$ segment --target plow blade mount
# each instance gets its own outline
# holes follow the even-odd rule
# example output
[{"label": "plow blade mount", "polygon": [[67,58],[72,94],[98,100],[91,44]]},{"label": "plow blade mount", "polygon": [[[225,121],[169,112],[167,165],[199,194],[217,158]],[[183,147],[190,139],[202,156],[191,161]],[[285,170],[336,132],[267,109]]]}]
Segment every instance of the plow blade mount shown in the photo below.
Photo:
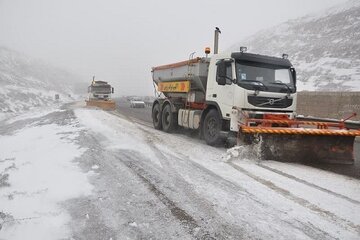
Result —
[{"label": "plow blade mount", "polygon": [[354,162],[353,148],[355,137],[353,136],[334,136],[312,135],[290,135],[268,134],[263,134],[261,137],[260,146],[262,157],[267,160],[273,160],[285,162],[319,162],[339,164],[353,164]]},{"label": "plow blade mount", "polygon": [[115,110],[116,106],[115,107],[115,102],[111,100],[107,101],[101,100],[86,100],[86,106],[96,107],[100,108],[104,110],[110,110],[108,111]]}]

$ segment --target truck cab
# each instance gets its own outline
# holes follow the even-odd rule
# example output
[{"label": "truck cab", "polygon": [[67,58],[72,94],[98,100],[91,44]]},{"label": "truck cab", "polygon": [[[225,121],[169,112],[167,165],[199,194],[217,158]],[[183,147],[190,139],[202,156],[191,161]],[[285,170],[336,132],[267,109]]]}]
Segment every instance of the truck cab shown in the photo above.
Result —
[{"label": "truck cab", "polygon": [[[296,72],[292,65],[285,55],[281,58],[267,56],[241,52],[235,52],[231,53],[219,54],[213,56],[210,61],[206,93],[206,104],[216,106],[222,119],[230,121],[233,113],[240,115],[232,118],[240,120],[242,115],[256,117],[269,112],[283,114],[288,114],[290,118],[294,117],[296,109]],[[237,123],[232,123],[229,130],[236,132],[239,130]]]},{"label": "truck cab", "polygon": [[106,101],[111,99],[111,95],[114,91],[114,90],[111,86],[111,85],[104,81],[97,81],[93,80],[92,84],[88,87],[89,100],[96,100],[96,99],[100,100],[104,100]]}]

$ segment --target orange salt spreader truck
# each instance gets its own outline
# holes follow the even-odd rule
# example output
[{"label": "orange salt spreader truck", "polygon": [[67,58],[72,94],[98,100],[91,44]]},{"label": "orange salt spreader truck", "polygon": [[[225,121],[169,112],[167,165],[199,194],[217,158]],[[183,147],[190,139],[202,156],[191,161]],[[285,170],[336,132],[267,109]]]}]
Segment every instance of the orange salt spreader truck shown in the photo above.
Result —
[{"label": "orange salt spreader truck", "polygon": [[262,159],[292,162],[305,161],[316,161],[332,163],[350,164],[354,162],[353,148],[355,137],[360,135],[360,130],[351,130],[346,127],[345,120],[334,123],[318,121],[300,121],[296,116],[297,91],[296,84],[296,71],[285,53],[282,57],[276,57],[247,53],[247,48],[241,47],[239,51],[218,54],[218,38],[221,31],[217,28],[215,32],[214,56],[208,57],[211,49],[205,48],[206,57],[191,58],[186,61],[156,67],[152,68],[153,81],[158,92],[162,94],[153,102],[152,113],[153,125],[157,129],[167,132],[171,132],[178,128],[198,130],[208,145],[220,145],[226,140],[235,144],[259,144]]}]

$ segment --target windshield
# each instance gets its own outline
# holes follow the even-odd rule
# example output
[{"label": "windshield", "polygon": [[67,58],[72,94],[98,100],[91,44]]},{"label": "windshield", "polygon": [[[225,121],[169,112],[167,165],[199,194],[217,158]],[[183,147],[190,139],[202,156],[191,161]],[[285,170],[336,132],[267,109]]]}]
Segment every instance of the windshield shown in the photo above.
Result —
[{"label": "windshield", "polygon": [[273,65],[264,64],[248,63],[236,62],[236,67],[237,81],[240,86],[250,90],[259,90],[273,92],[295,92],[295,88],[294,83],[290,69],[284,67]]},{"label": "windshield", "polygon": [[94,93],[103,94],[110,94],[111,92],[111,87],[110,85],[107,85],[103,86],[91,86],[91,90],[90,91]]}]

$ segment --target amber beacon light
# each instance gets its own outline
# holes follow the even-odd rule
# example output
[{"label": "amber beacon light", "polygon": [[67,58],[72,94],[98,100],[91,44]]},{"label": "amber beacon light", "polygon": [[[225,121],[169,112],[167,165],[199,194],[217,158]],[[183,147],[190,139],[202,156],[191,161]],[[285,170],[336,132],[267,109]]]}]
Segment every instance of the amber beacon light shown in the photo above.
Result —
[{"label": "amber beacon light", "polygon": [[206,57],[208,57],[208,56],[211,52],[211,51],[210,47],[206,47],[205,50]]}]

